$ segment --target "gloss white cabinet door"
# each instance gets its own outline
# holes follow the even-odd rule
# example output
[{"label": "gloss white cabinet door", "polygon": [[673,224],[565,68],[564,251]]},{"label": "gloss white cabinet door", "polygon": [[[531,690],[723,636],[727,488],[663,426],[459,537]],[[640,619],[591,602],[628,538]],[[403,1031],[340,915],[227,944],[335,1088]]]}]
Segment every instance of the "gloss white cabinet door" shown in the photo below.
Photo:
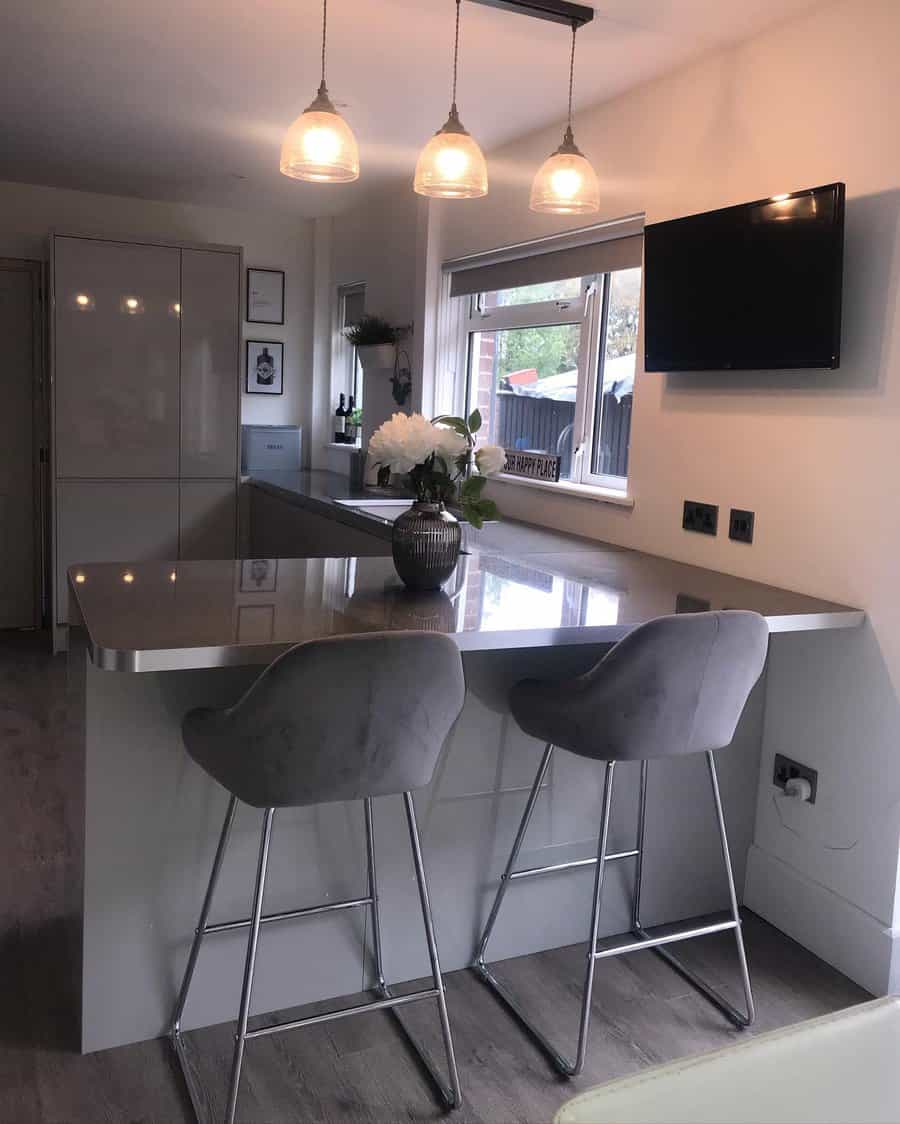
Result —
[{"label": "gloss white cabinet door", "polygon": [[147,480],[120,480],[116,481],[59,481],[56,490],[56,590],[57,624],[66,623],[68,602],[67,567],[88,562],[132,562],[178,558],[179,486],[177,481]]},{"label": "gloss white cabinet door", "polygon": [[235,477],[237,470],[239,387],[240,257],[236,252],[184,249],[182,253],[181,278],[181,477]]},{"label": "gloss white cabinet door", "polygon": [[62,478],[175,478],[179,471],[179,439],[180,249],[171,247],[121,243],[58,235],[54,240],[54,401],[56,476]]},{"label": "gloss white cabinet door", "polygon": [[187,560],[234,558],[236,553],[237,527],[237,492],[235,480],[231,478],[223,480],[182,480],[180,487],[180,558]]}]

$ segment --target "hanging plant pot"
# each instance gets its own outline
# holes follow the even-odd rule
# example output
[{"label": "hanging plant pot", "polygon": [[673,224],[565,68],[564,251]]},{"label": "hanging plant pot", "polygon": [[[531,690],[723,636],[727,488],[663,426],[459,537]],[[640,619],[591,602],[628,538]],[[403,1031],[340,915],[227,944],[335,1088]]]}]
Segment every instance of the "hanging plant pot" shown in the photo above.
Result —
[{"label": "hanging plant pot", "polygon": [[395,345],[390,343],[357,346],[357,355],[364,370],[380,370],[393,369],[395,361]]},{"label": "hanging plant pot", "polygon": [[452,574],[458,562],[461,543],[461,528],[456,518],[444,508],[443,504],[417,502],[394,521],[392,537],[392,548],[394,563],[398,574],[408,588],[417,591],[439,590]]}]

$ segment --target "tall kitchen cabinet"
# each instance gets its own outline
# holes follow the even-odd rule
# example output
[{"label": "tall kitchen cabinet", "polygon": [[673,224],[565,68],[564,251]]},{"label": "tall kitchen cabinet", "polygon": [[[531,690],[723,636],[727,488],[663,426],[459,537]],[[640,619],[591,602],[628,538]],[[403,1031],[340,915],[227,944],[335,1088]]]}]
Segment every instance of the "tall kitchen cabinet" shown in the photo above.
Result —
[{"label": "tall kitchen cabinet", "polygon": [[51,249],[53,288],[53,517],[54,621],[63,626],[68,615],[67,567],[80,562],[234,557],[236,553],[239,428],[239,376],[241,249],[138,243],[55,234]]}]

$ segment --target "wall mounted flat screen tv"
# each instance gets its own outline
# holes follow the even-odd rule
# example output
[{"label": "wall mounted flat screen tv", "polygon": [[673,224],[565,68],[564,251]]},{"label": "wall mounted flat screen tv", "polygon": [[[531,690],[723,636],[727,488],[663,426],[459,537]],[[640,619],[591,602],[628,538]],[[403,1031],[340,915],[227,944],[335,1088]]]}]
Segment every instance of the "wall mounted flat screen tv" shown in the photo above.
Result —
[{"label": "wall mounted flat screen tv", "polygon": [[652,371],[743,370],[806,368],[834,369],[840,366],[841,311],[845,184],[837,183],[702,214],[649,225],[645,231],[645,370]]}]

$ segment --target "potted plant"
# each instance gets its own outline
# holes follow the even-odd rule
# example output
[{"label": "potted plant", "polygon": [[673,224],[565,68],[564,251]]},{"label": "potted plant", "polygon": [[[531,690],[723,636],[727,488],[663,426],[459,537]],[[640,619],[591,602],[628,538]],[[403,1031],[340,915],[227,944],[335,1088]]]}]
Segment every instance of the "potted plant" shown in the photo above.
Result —
[{"label": "potted plant", "polygon": [[443,416],[431,422],[420,414],[407,415],[397,412],[372,435],[368,451],[375,463],[405,477],[417,501],[393,523],[392,549],[396,570],[409,589],[436,590],[450,577],[458,561],[461,541],[460,523],[445,505],[456,502],[463,518],[477,528],[498,515],[496,504],[482,495],[488,477],[502,470],[506,458],[502,449],[489,443],[476,448],[476,435],[482,423],[477,409],[467,419]]},{"label": "potted plant", "polygon": [[364,314],[359,321],[344,330],[345,337],[356,349],[361,364],[364,370],[393,369],[395,362],[395,350],[399,335],[399,331],[385,319],[376,315]]}]

